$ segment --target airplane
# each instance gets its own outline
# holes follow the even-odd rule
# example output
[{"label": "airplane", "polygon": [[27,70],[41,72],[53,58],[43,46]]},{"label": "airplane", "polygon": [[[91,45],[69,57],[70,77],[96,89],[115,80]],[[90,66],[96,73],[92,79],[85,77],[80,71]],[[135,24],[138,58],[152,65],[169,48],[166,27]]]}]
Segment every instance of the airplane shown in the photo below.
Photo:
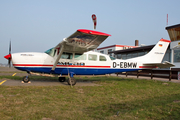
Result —
[{"label": "airplane", "polygon": [[123,72],[136,71],[146,69],[151,69],[159,67],[160,68],[165,68],[174,66],[174,65],[166,61],[163,63],[161,63],[167,49],[171,41],[164,39],[160,39],[159,41],[150,52],[143,56],[138,57],[125,60],[117,59],[107,55],[92,51],[95,49],[108,37],[112,35],[105,33],[93,30],[82,29],[78,29],[75,33],[66,38],[56,46],[48,50],[43,53],[35,52],[29,52],[15,53],[11,54],[11,46],[9,49],[9,54],[3,57],[8,59],[10,65],[11,60],[14,67],[19,70],[25,71],[29,74],[23,77],[24,84],[30,82],[29,75],[34,74],[43,75],[45,76],[58,75],[60,83],[66,81],[64,75],[68,75],[68,79],[67,81],[69,85],[76,85],[76,80],[73,75],[102,75]]}]

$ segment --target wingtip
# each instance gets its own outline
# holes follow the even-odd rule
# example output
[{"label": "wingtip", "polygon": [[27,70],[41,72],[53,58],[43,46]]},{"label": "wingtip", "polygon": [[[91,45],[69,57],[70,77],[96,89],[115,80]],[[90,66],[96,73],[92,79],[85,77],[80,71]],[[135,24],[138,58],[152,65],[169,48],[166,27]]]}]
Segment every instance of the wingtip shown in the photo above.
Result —
[{"label": "wingtip", "polygon": [[81,29],[79,29],[76,31],[88,34],[97,35],[108,36],[112,36],[109,34],[105,33],[93,30]]}]

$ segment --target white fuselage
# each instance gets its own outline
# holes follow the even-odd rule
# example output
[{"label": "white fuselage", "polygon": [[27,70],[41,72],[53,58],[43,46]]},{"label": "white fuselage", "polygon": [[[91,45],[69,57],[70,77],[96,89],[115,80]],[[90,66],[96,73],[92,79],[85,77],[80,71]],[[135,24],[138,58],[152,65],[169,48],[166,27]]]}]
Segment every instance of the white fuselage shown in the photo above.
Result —
[{"label": "white fuselage", "polygon": [[[75,74],[81,75],[86,75],[107,74],[119,72],[132,71],[138,70],[143,68],[141,62],[135,62],[124,60],[113,60],[107,55],[95,52],[90,51],[85,53],[81,55],[77,55],[74,53],[72,53],[70,58],[65,58],[69,56],[67,55],[62,55],[61,59],[59,61],[57,66],[56,67],[54,74],[69,74],[67,73],[72,72]],[[45,53],[28,52],[26,53],[18,53],[12,54],[12,62],[15,68],[26,71],[32,72],[51,73],[51,70],[54,63],[56,59],[53,57]]]}]

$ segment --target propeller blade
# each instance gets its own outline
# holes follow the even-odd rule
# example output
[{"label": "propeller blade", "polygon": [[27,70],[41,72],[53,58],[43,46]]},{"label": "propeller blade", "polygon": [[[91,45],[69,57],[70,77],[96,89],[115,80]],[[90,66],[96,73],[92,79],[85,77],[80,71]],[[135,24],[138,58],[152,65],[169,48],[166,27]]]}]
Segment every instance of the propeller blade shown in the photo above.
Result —
[{"label": "propeller blade", "polygon": [[11,54],[11,42],[10,40],[9,49],[9,54]]},{"label": "propeller blade", "polygon": [[8,64],[10,69],[11,65],[11,41],[10,39],[9,49],[9,53],[10,57],[8,59]]},{"label": "propeller blade", "polygon": [[3,57],[6,58],[8,61],[8,66],[11,67],[11,58],[12,60],[11,51],[11,42],[10,40],[9,49],[9,54]]},{"label": "propeller blade", "polygon": [[9,69],[11,66],[11,58],[9,58],[8,61]]}]

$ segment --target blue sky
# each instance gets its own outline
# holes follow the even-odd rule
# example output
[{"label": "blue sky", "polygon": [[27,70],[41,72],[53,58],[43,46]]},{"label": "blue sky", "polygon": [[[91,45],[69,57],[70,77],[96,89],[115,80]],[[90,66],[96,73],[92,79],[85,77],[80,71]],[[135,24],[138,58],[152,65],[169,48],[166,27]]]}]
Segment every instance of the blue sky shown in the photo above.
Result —
[{"label": "blue sky", "polygon": [[179,9],[180,1],[178,0],[120,0],[25,0],[0,0],[0,63],[7,63],[7,60],[4,59],[4,55],[8,54],[9,44],[10,38],[12,43],[12,53],[21,52],[43,52],[52,47],[56,46],[64,38],[69,36],[74,33],[78,29],[93,29],[93,23],[91,17],[92,14],[96,14],[97,18],[97,26],[96,30],[107,33],[113,35],[101,44],[100,47],[117,44],[124,45],[134,45],[134,41],[137,39],[142,44],[150,45],[155,44],[162,38],[169,39],[167,31],[165,30],[167,18],[167,13],[169,17],[168,22],[168,26],[174,25],[180,23],[180,15],[179,17],[180,7]]}]

